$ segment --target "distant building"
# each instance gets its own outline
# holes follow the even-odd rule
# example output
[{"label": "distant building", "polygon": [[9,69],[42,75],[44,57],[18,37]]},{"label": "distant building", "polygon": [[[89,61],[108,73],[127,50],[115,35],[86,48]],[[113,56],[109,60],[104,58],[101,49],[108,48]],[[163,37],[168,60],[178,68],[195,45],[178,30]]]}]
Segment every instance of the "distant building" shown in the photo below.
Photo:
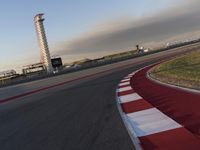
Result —
[{"label": "distant building", "polygon": [[24,75],[29,74],[36,73],[37,72],[41,72],[45,70],[45,67],[43,63],[34,63],[36,64],[32,64],[24,66],[23,67],[22,72]]},{"label": "distant building", "polygon": [[0,80],[12,79],[13,78],[17,77],[18,75],[15,70],[6,70],[8,71],[4,71],[0,72]]},{"label": "distant building", "polygon": [[53,68],[51,63],[51,59],[49,50],[47,40],[45,33],[45,31],[44,27],[43,22],[45,19],[41,17],[45,14],[37,14],[34,19],[35,23],[36,30],[39,44],[41,52],[41,55],[42,63],[44,63],[45,69],[46,69],[48,73],[52,73],[53,72]]},{"label": "distant building", "polygon": [[54,74],[59,72],[59,71],[63,70],[64,66],[63,68],[63,65],[61,57],[57,57],[59,56],[55,57],[52,57],[51,60],[52,65],[53,69],[53,72]]},{"label": "distant building", "polygon": [[51,57],[51,62],[54,69],[58,68],[58,69],[63,67],[63,65],[61,57],[53,57],[52,59]]},{"label": "distant building", "polygon": [[141,47],[138,49],[138,53],[141,54],[149,52],[150,49],[148,48]]}]

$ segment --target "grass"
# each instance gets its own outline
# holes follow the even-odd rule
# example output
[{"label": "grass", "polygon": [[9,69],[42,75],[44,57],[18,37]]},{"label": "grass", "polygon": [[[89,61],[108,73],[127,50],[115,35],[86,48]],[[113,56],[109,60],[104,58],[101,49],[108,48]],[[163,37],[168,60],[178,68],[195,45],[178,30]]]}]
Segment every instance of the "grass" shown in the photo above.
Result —
[{"label": "grass", "polygon": [[153,68],[150,72],[150,76],[162,82],[163,82],[180,86],[185,87],[196,89],[200,89],[200,51],[196,51],[186,55],[167,62],[165,62]]}]

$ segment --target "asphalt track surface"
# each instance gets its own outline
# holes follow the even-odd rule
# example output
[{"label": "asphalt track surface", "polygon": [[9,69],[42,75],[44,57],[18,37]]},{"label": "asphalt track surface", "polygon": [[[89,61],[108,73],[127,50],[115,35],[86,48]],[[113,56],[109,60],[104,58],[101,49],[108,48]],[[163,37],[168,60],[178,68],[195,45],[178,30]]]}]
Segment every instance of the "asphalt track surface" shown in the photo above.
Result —
[{"label": "asphalt track surface", "polygon": [[[73,87],[69,89],[64,89],[56,93],[50,94],[46,97],[22,106],[6,111],[0,113],[0,149],[5,150],[64,150],[68,149],[73,150],[107,150],[127,149],[125,150],[133,149],[133,146],[125,129],[118,112],[115,101],[115,90],[117,82],[123,75],[123,74],[110,74],[109,76],[101,77]],[[126,70],[124,74],[129,73]]]},{"label": "asphalt track surface", "polygon": [[[129,73],[133,71],[160,60],[164,57],[161,52],[158,57],[151,56],[151,59],[139,61],[133,65],[97,75],[80,80],[75,81],[61,86],[18,98],[0,105],[0,150],[67,150],[65,149],[74,150],[133,150],[134,148],[129,136],[120,116],[116,103],[116,88],[120,80]],[[182,53],[180,50],[178,54]],[[173,55],[176,53],[176,50]]]}]

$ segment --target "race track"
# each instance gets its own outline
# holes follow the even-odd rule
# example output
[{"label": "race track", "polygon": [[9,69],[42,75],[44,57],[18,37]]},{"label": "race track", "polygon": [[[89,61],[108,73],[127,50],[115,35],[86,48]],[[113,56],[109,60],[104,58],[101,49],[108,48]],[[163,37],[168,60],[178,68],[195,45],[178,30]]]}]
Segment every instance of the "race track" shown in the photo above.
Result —
[{"label": "race track", "polygon": [[[110,65],[92,69],[77,73],[59,76],[42,80],[0,89],[1,96],[0,101],[7,99],[10,97],[14,97],[0,104],[0,149],[5,150],[80,150],[133,150],[134,148],[118,111],[116,103],[116,88],[120,80],[129,73],[148,65],[162,60],[166,58],[187,52],[189,48],[181,48],[160,53]],[[38,89],[42,89],[45,87],[51,87],[27,95],[15,97],[20,94],[30,92]],[[57,86],[51,86],[59,83],[64,83]],[[67,79],[71,82],[66,82]]]}]

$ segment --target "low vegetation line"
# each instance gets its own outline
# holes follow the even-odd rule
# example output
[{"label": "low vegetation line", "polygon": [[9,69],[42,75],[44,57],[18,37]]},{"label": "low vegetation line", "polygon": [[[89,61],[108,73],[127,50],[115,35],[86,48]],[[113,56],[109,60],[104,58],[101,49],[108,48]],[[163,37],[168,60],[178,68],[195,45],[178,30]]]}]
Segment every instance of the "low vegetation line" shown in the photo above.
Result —
[{"label": "low vegetation line", "polygon": [[151,78],[158,80],[162,82],[179,86],[189,88],[200,90],[200,50],[193,52],[175,59],[160,64],[156,66],[151,70],[150,70],[149,74]]}]

